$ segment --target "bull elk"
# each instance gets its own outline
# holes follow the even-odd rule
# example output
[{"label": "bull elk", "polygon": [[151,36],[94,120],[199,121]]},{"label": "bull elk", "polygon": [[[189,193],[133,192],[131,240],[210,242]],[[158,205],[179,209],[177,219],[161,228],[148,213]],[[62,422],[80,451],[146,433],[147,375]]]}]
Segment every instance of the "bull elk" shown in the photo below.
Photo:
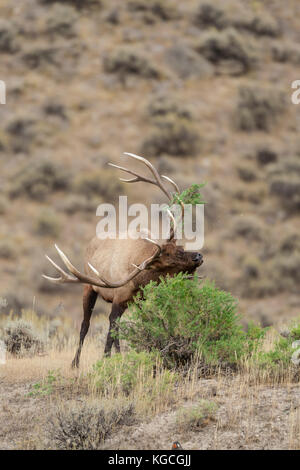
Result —
[{"label": "bull elk", "polygon": [[[148,237],[135,239],[129,238],[106,239],[102,240],[96,237],[91,241],[87,248],[83,273],[77,270],[63,252],[55,245],[56,249],[68,272],[59,267],[51,258],[45,256],[61,275],[57,278],[42,275],[46,279],[56,284],[71,283],[79,283],[84,284],[83,299],[83,320],[81,326],[79,344],[71,367],[78,367],[83,343],[89,328],[91,315],[99,294],[107,302],[112,303],[112,308],[109,318],[109,328],[104,351],[105,355],[110,355],[113,344],[119,353],[120,347],[118,336],[112,334],[113,330],[117,330],[117,321],[122,315],[130,302],[142,287],[151,281],[159,281],[160,276],[173,275],[180,272],[193,273],[203,262],[202,255],[197,252],[189,252],[184,250],[182,246],[176,245],[175,235],[176,223],[172,213],[168,211],[171,220],[169,238],[159,243]],[[156,185],[172,203],[174,197],[164,182],[171,184],[175,189],[176,193],[180,192],[176,183],[169,177],[160,175],[153,165],[143,157],[127,153],[127,155],[145,164],[152,174],[153,178],[142,176],[135,172],[121,166],[110,164],[112,166],[130,174],[134,178],[120,180],[127,183],[141,182]],[[183,217],[184,206],[181,202],[182,212]]]}]

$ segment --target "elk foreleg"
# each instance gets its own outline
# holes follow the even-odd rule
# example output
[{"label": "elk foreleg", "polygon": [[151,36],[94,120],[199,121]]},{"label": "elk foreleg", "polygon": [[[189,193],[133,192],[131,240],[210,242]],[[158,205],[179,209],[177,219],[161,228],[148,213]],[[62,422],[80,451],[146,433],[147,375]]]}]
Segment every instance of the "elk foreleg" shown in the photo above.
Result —
[{"label": "elk foreleg", "polygon": [[84,317],[81,326],[79,344],[74,359],[72,363],[72,367],[79,367],[80,356],[83,343],[86,335],[89,329],[90,323],[90,319],[97,299],[98,293],[93,290],[92,286],[88,285],[84,287],[83,300],[83,307]]},{"label": "elk foreleg", "polygon": [[105,356],[110,356],[113,344],[116,344],[115,345],[117,352],[120,352],[120,348],[119,339],[112,336],[112,332],[113,330],[117,331],[117,327],[116,322],[122,315],[126,309],[126,305],[113,303],[111,313],[109,317],[109,329],[106,341],[105,349],[104,352]]}]

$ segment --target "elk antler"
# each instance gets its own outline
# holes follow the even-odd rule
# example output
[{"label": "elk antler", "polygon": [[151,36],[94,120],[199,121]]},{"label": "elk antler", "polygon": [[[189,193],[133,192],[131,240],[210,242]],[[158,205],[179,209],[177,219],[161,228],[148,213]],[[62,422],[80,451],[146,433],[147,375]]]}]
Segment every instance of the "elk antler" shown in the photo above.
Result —
[{"label": "elk antler", "polygon": [[[171,183],[174,187],[177,193],[180,193],[180,190],[177,184],[170,178],[161,174],[161,177],[156,169],[148,160],[143,157],[130,153],[124,152],[124,154],[129,156],[142,162],[148,167],[154,176],[154,180],[140,175],[137,173],[124,167],[119,166],[112,163],[109,163],[110,166],[117,168],[130,174],[136,177],[129,179],[119,178],[121,182],[129,183],[142,182],[146,182],[158,186],[168,198],[170,202],[173,201],[173,196],[163,183],[162,178]],[[169,239],[173,239],[176,231],[175,224],[175,220],[173,216],[170,216],[173,221],[173,227],[171,231]],[[182,210],[182,220],[184,215],[184,204],[180,201],[181,206]],[[168,211],[169,215],[170,215],[170,211]]]},{"label": "elk antler", "polygon": [[46,255],[46,257],[49,261],[58,271],[62,275],[58,278],[54,278],[44,275],[42,276],[46,279],[54,283],[60,284],[65,283],[83,283],[105,288],[115,288],[123,286],[135,277],[142,271],[148,268],[154,260],[156,260],[160,255],[162,250],[159,244],[148,238],[143,238],[147,241],[154,244],[158,248],[152,256],[142,262],[139,266],[133,265],[135,268],[129,276],[125,280],[115,283],[108,281],[102,277],[98,271],[89,262],[88,264],[90,268],[97,276],[99,280],[90,276],[81,273],[75,268],[67,257],[57,245],[54,245],[59,255],[72,276],[59,267],[51,258]]}]

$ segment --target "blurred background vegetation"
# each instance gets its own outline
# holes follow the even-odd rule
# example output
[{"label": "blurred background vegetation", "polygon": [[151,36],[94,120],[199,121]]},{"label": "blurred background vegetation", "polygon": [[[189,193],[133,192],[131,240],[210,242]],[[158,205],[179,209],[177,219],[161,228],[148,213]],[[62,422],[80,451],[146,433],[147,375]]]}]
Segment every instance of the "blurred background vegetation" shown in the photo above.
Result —
[{"label": "blurred background vegetation", "polygon": [[[117,180],[117,173],[107,167],[107,161],[118,162],[123,151],[137,153],[150,158],[160,171],[178,181],[182,189],[193,183],[207,182],[203,191],[205,202],[205,263],[200,269],[201,274],[216,281],[216,285],[230,291],[239,298],[241,313],[248,319],[259,320],[264,326],[299,315],[300,251],[300,106],[291,105],[291,82],[300,78],[300,3],[296,0],[229,0],[223,1],[169,0],[0,0],[0,79],[7,83],[7,104],[0,107],[0,292],[2,313],[34,307],[37,312],[55,317],[66,316],[79,324],[81,313],[80,287],[54,286],[41,279],[42,272],[52,273],[43,253],[54,255],[54,242],[58,243],[81,270],[85,247],[94,234],[97,222],[96,207],[102,202],[116,202],[118,194],[128,194],[130,202],[163,202],[158,189],[139,185],[126,187]],[[99,302],[97,312],[108,308]]]}]

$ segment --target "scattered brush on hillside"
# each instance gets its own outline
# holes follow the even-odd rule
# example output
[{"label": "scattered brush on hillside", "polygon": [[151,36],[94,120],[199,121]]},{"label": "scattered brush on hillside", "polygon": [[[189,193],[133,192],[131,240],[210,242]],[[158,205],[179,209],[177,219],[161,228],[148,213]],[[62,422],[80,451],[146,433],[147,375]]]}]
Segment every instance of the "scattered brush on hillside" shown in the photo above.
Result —
[{"label": "scattered brush on hillside", "polygon": [[151,62],[150,57],[149,59],[135,46],[120,46],[108,54],[103,61],[104,70],[107,72],[116,74],[123,83],[126,81],[126,77],[132,75],[148,79],[156,79],[160,77],[161,73],[157,66]]},{"label": "scattered brush on hillside", "polygon": [[[72,184],[72,187],[75,192],[82,197],[84,196],[87,201],[92,201],[96,202],[96,197],[101,198],[107,202],[117,202],[119,194],[124,194],[125,189],[123,184],[119,181],[113,173],[107,170],[94,170],[89,172],[85,172],[76,176]],[[95,210],[99,203],[99,201],[94,208]]]},{"label": "scattered brush on hillside", "polygon": [[163,95],[153,98],[149,103],[147,109],[147,114],[150,118],[153,123],[161,117],[169,115],[174,115],[180,118],[190,120],[194,119],[192,112],[189,107],[186,106],[186,104],[183,104],[171,96],[167,95]]},{"label": "scattered brush on hillside", "polygon": [[278,37],[281,33],[280,28],[276,20],[266,11],[262,11],[258,14],[253,13],[250,8],[235,1],[231,2],[215,2],[212,4],[209,2],[204,2],[200,4],[194,16],[194,23],[202,29],[205,28],[213,27],[220,30],[230,27],[234,27],[242,31],[250,33],[257,36],[261,36]]},{"label": "scattered brush on hillside", "polygon": [[186,108],[166,99],[157,100],[157,101],[149,107],[149,112],[153,126],[153,129],[148,137],[146,137],[141,147],[141,153],[150,156],[159,156],[166,154],[182,157],[189,156],[195,156],[199,149],[201,140],[193,121],[192,114]]},{"label": "scattered brush on hillside", "polygon": [[176,428],[182,432],[196,431],[206,426],[215,420],[215,414],[217,409],[217,405],[214,402],[202,399],[198,403],[191,405],[184,406],[178,409],[176,413]]},{"label": "scattered brush on hillside", "polygon": [[294,157],[289,157],[269,167],[268,176],[269,177],[270,193],[278,198],[283,208],[290,213],[298,213],[300,206],[300,160],[298,155]]},{"label": "scattered brush on hillside", "polygon": [[229,229],[228,237],[242,237],[249,242],[257,241],[261,241],[264,239],[266,228],[262,221],[253,215],[248,215],[244,216],[236,216],[232,218],[231,226]]},{"label": "scattered brush on hillside", "polygon": [[200,42],[196,47],[196,50],[212,63],[216,65],[218,73],[226,73],[232,75],[240,75],[246,73],[253,68],[257,61],[257,55],[251,41],[247,40],[239,33],[233,29],[229,29],[221,32],[215,31],[210,31],[204,35]]},{"label": "scattered brush on hillside", "polygon": [[259,164],[263,166],[268,165],[274,163],[278,160],[278,155],[277,151],[273,148],[270,148],[266,146],[259,146],[256,151],[256,159]]},{"label": "scattered brush on hillside", "polygon": [[282,44],[281,42],[277,43],[273,43],[272,46],[271,51],[273,60],[280,63],[287,63],[287,62],[291,63],[295,65],[299,65],[300,63],[300,50],[299,46],[293,43],[286,43]]},{"label": "scattered brush on hillside", "polygon": [[0,23],[0,52],[8,54],[12,54],[18,51],[20,46],[16,38],[17,34],[16,26],[11,22],[1,18]]},{"label": "scattered brush on hillside", "polygon": [[43,159],[33,163],[27,164],[22,168],[17,171],[11,180],[10,183],[9,195],[14,198],[20,197],[25,195],[34,200],[42,200],[55,191],[66,190],[69,186],[69,177],[61,166],[47,159]]},{"label": "scattered brush on hillside", "polygon": [[34,230],[36,234],[40,236],[53,237],[53,238],[58,237],[60,230],[60,224],[57,215],[54,211],[50,209],[45,210],[41,211],[37,218],[35,222]]},{"label": "scattered brush on hillside", "polygon": [[13,239],[8,236],[2,237],[0,234],[0,258],[8,260],[13,260],[17,258],[18,252],[18,245],[17,241]]},{"label": "scattered brush on hillside", "polygon": [[[64,3],[69,4],[80,10],[83,9],[88,9],[93,8],[96,10],[100,9],[102,6],[103,0],[85,0],[84,2],[81,0],[63,0]],[[58,0],[39,0],[41,4],[56,4]]]},{"label": "scattered brush on hillside", "polygon": [[270,131],[273,125],[277,123],[279,118],[286,109],[285,95],[280,91],[271,87],[264,87],[244,86],[239,89],[239,98],[236,113],[236,121],[238,129],[245,131],[253,131],[258,130],[268,132]]},{"label": "scattered brush on hillside", "polygon": [[75,28],[76,22],[78,18],[78,15],[73,7],[69,5],[62,5],[56,2],[53,7],[50,11],[47,17],[45,30],[53,39],[56,35],[60,35],[67,38],[71,38],[76,35]]},{"label": "scattered brush on hillside", "polygon": [[156,19],[167,21],[178,18],[178,13],[176,3],[169,0],[129,0],[127,3],[127,7],[129,11],[141,14],[144,21],[148,23],[155,22]]},{"label": "scattered brush on hillside", "polygon": [[106,439],[119,429],[121,426],[133,424],[134,420],[134,409],[133,404],[119,401],[107,403],[105,405],[101,404],[98,402],[84,403],[72,402],[63,407],[58,408],[53,414],[50,419],[47,431],[47,442],[49,447],[53,449],[68,450],[95,450],[100,449]]},{"label": "scattered brush on hillside", "polygon": [[3,334],[2,336],[8,352],[16,356],[22,357],[28,355],[34,355],[43,352],[45,348],[45,340],[33,326],[32,324],[21,319],[8,322],[3,329]]}]

